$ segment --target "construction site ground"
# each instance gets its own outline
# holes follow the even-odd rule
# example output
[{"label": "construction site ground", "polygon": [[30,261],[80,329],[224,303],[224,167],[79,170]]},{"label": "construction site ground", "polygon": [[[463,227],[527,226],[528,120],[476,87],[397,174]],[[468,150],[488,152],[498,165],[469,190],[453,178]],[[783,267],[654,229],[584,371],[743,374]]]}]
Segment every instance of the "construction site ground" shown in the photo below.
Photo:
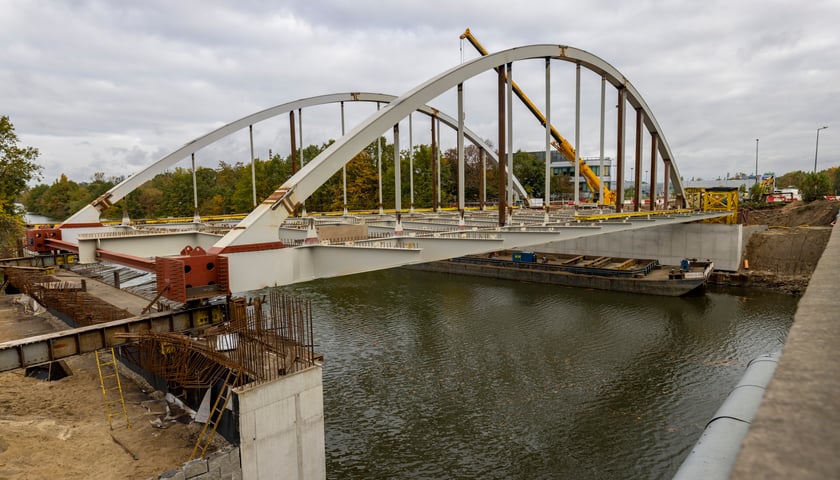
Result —
[{"label": "construction site ground", "polygon": [[746,213],[747,225],[767,225],[767,229],[752,234],[747,242],[744,253],[744,262],[736,276],[732,276],[733,283],[751,287],[767,288],[785,293],[802,294],[825,248],[831,233],[831,225],[835,220],[840,209],[840,202],[823,200],[806,203],[798,201],[777,207],[757,209],[748,209]]},{"label": "construction site ground", "polygon": [[[113,417],[113,431],[108,425],[95,357],[91,354],[67,359],[66,364],[72,374],[59,380],[45,381],[25,376],[23,370],[0,373],[0,480],[61,478],[66,479],[143,479],[152,478],[189,460],[201,425],[190,422],[190,416],[164,401],[161,392],[152,392],[148,387],[123,376],[125,402],[131,429],[127,428],[124,417]],[[14,303],[19,295],[1,295],[0,300],[0,342],[12,340],[68,328],[62,321],[45,312],[34,315],[23,305]],[[88,278],[89,288],[103,290],[109,287]],[[146,305],[148,300],[138,298],[122,305]],[[113,294],[128,294],[111,288]]]}]

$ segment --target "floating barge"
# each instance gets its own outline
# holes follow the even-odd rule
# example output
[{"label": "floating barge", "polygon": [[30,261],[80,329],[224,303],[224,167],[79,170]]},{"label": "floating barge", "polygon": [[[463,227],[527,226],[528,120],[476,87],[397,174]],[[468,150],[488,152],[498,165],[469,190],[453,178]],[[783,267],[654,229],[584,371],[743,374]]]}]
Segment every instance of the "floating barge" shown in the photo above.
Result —
[{"label": "floating barge", "polygon": [[468,256],[407,267],[414,269],[463,275],[470,275],[529,282],[634,293],[670,296],[681,296],[704,287],[714,268],[713,262],[684,259],[681,266],[661,266],[657,260],[514,251],[505,251],[482,255]]}]

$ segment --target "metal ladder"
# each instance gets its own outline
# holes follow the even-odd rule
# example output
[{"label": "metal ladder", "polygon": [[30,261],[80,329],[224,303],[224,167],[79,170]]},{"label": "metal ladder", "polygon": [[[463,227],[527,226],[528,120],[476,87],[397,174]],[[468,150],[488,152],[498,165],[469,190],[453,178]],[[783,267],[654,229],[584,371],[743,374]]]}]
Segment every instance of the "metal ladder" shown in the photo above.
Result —
[{"label": "metal ladder", "polygon": [[[115,357],[115,353],[113,348],[99,349],[95,353],[105,407],[110,430],[113,430],[112,418],[123,415],[128,429],[132,428],[131,427],[126,408],[119,374]],[[121,406],[121,411],[117,406]]]},{"label": "metal ladder", "polygon": [[[232,390],[238,383],[240,376],[240,371],[236,372],[229,370],[222,387],[222,390],[216,398],[209,414],[207,421],[201,431],[198,438],[189,460],[205,456],[207,450],[212,442],[231,395]],[[196,455],[200,450],[200,455]]]}]

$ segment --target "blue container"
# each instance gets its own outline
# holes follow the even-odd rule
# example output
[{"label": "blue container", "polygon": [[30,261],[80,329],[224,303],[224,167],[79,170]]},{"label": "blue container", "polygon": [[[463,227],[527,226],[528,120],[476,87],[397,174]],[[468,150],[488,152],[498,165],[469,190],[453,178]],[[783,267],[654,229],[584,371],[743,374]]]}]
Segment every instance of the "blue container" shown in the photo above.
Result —
[{"label": "blue container", "polygon": [[533,252],[515,252],[512,256],[513,262],[524,263],[536,263],[536,254]]}]

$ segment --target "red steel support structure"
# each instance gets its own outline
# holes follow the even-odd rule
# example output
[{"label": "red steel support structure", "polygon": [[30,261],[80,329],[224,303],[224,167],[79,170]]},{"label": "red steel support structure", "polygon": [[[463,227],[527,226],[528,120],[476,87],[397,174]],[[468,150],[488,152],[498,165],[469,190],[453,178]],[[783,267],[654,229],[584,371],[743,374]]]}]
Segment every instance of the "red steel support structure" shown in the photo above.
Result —
[{"label": "red steel support structure", "polygon": [[656,197],[657,175],[656,173],[657,165],[658,133],[651,133],[651,149],[650,172],[650,211],[656,211]]},{"label": "red steel support structure", "polygon": [[634,202],[633,211],[637,212],[641,210],[641,201],[642,159],[642,152],[643,126],[642,127],[643,116],[642,109],[638,108],[636,109],[635,156],[635,172],[633,182],[634,180]]},{"label": "red steel support structure", "polygon": [[167,298],[184,303],[191,300],[229,294],[228,259],[225,255],[209,254],[200,247],[191,247],[187,246],[181,252],[181,256],[173,257],[158,257],[155,265],[156,271],[157,291],[161,292],[167,290]]},{"label": "red steel support structure", "polygon": [[625,147],[624,143],[625,135],[624,129],[625,127],[625,97],[626,93],[624,88],[618,88],[617,117],[617,132],[616,161],[617,165],[616,184],[616,190],[617,194],[616,203],[616,212],[621,213],[623,208],[624,188],[624,154]]},{"label": "red steel support structure", "polygon": [[432,174],[432,205],[435,212],[439,211],[439,206],[438,197],[439,199],[437,176],[438,178],[438,173],[437,168],[438,164],[437,160],[436,121],[436,117],[430,117],[431,123],[431,148],[432,158],[431,162]]},{"label": "red steel support structure", "polygon": [[290,121],[290,129],[291,151],[291,171],[293,175],[297,172],[297,151],[296,144],[295,117],[294,110],[289,111]]},{"label": "red steel support structure", "polygon": [[498,160],[498,198],[499,226],[504,226],[506,223],[506,157],[505,118],[506,114],[505,99],[506,65],[501,65],[497,68],[498,76]]}]

